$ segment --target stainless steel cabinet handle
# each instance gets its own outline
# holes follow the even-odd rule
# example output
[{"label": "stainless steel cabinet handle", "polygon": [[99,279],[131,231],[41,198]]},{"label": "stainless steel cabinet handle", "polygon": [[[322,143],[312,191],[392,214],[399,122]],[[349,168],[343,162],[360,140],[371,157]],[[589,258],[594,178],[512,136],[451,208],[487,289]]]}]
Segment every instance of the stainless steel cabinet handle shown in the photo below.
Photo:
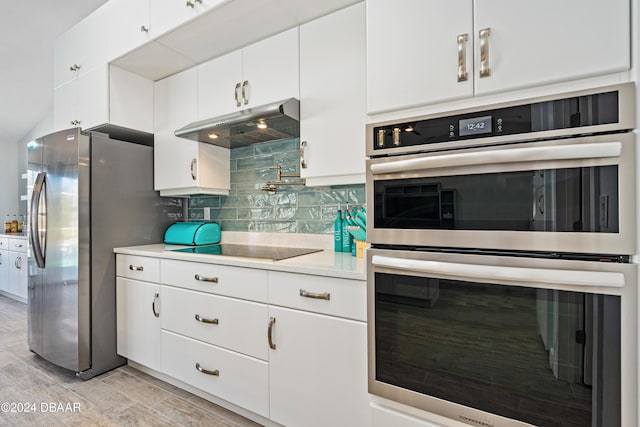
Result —
[{"label": "stainless steel cabinet handle", "polygon": [[202,368],[200,364],[196,362],[195,367],[195,368],[200,372],[204,374],[215,376],[219,376],[220,375],[219,370],[209,370]]},{"label": "stainless steel cabinet handle", "polygon": [[197,274],[194,276],[195,280],[213,283],[218,283],[218,277],[207,277]]},{"label": "stainless steel cabinet handle", "polygon": [[149,28],[145,25],[143,25],[140,27],[140,31],[143,32],[147,33],[149,32]]},{"label": "stainless steel cabinet handle", "polygon": [[219,320],[218,318],[210,319],[201,317],[199,314],[195,314],[195,320],[196,320],[203,323],[219,325]]},{"label": "stainless steel cabinet handle", "polygon": [[69,123],[73,126],[77,126],[81,124],[81,121],[79,120],[73,120]]},{"label": "stainless steel cabinet handle", "polygon": [[15,266],[17,269],[21,269],[22,261],[22,257],[17,257],[15,261]]},{"label": "stainless steel cabinet handle", "polygon": [[305,158],[305,150],[307,146],[307,141],[301,141],[300,144],[300,165],[303,169],[307,168],[307,164]]},{"label": "stainless steel cabinet handle", "polygon": [[489,77],[491,74],[489,63],[489,44],[490,28],[484,28],[479,31],[480,47],[480,70],[479,74],[480,78]]},{"label": "stainless steel cabinet handle", "polygon": [[249,83],[248,80],[245,80],[242,84],[242,97],[245,105],[247,105],[249,101],[247,94],[246,88],[247,88]]},{"label": "stainless steel cabinet handle", "polygon": [[239,91],[241,87],[241,83],[239,82],[237,82],[235,86],[234,97],[236,102],[236,106],[239,107],[241,106],[241,103],[239,99]]},{"label": "stainless steel cabinet handle", "polygon": [[300,289],[299,294],[300,296],[308,298],[330,300],[330,294],[329,292],[321,293],[316,293],[308,292],[304,289]]},{"label": "stainless steel cabinet handle", "polygon": [[459,82],[468,81],[468,76],[466,62],[466,44],[468,40],[468,34],[466,33],[457,36],[458,52],[458,72],[457,81]]},{"label": "stainless steel cabinet handle", "polygon": [[156,309],[156,302],[159,297],[160,297],[159,293],[155,293],[154,298],[152,304],[152,310],[155,317],[157,318],[161,315],[160,314]]},{"label": "stainless steel cabinet handle", "polygon": [[143,271],[144,269],[144,267],[143,266],[139,266],[129,265],[129,269],[133,271]]},{"label": "stainless steel cabinet handle", "polygon": [[270,317],[270,319],[268,327],[268,343],[270,348],[274,350],[276,349],[276,345],[273,341],[273,335],[272,337],[273,331],[273,327],[276,322],[276,318],[274,317]]},{"label": "stainless steel cabinet handle", "polygon": [[21,248],[24,246],[21,244],[15,244],[15,247],[17,248]]},{"label": "stainless steel cabinet handle", "polygon": [[81,67],[81,65],[76,64],[72,64],[74,65],[70,66],[70,71],[78,71]]},{"label": "stainless steel cabinet handle", "polygon": [[189,0],[186,2],[186,6],[189,7],[194,8],[195,4],[193,1]]},{"label": "stainless steel cabinet handle", "polygon": [[192,179],[195,180],[197,179],[197,159],[195,158],[191,160],[190,170]]}]

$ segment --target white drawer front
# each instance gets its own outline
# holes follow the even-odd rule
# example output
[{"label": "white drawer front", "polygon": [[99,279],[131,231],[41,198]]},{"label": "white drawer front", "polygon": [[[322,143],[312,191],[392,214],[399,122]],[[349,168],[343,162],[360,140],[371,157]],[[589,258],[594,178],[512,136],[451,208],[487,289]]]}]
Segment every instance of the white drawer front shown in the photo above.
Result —
[{"label": "white drawer front", "polygon": [[258,303],[235,299],[167,286],[163,286],[162,295],[163,304],[161,318],[161,324],[163,329],[182,334],[205,342],[265,360],[268,359],[267,329],[269,316],[267,305]]},{"label": "white drawer front", "polygon": [[143,281],[154,282],[160,282],[160,260],[156,258],[145,257],[121,254],[117,254],[116,261],[116,272],[117,276],[130,278]]},{"label": "white drawer front", "polygon": [[[268,363],[263,361],[226,350],[166,331],[162,331],[162,369],[164,373],[200,389],[265,417],[269,415],[269,389],[268,382],[269,376]],[[216,371],[218,375],[213,375],[201,372],[195,367],[197,363],[201,369],[211,372]]]},{"label": "white drawer front", "polygon": [[28,250],[28,242],[26,238],[24,239],[15,239],[11,238],[13,239],[8,239],[8,249],[12,251],[26,253]]},{"label": "white drawer front", "polygon": [[268,280],[269,284],[269,303],[276,305],[336,316],[358,320],[366,321],[366,285],[365,281],[306,275],[270,271]]},{"label": "white drawer front", "polygon": [[267,302],[267,272],[262,270],[183,261],[161,260],[161,275],[163,284],[227,296],[262,302]]}]

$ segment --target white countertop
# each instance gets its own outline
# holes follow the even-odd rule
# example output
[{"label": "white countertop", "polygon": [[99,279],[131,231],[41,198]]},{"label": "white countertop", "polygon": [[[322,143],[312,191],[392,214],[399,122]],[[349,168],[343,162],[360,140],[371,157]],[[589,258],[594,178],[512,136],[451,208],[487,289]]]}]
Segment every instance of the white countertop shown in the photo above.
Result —
[{"label": "white countertop", "polygon": [[2,232],[1,234],[0,232],[0,238],[3,237],[5,237],[15,239],[25,239],[25,241],[28,237],[28,235],[23,233],[6,233]]},{"label": "white countertop", "polygon": [[[188,246],[157,244],[149,245],[115,248],[114,253],[121,254],[143,256],[223,265],[298,273],[366,281],[365,270],[365,258],[357,258],[347,253],[337,253],[326,247],[320,252],[290,258],[278,261],[240,257],[176,252],[170,250],[184,248]],[[237,239],[225,239],[224,232],[222,243],[234,243],[241,241]],[[296,246],[300,243],[293,240],[289,246]],[[327,245],[316,245],[315,247],[320,248]],[[304,248],[313,246],[299,245]],[[254,244],[265,244],[263,241]]]}]

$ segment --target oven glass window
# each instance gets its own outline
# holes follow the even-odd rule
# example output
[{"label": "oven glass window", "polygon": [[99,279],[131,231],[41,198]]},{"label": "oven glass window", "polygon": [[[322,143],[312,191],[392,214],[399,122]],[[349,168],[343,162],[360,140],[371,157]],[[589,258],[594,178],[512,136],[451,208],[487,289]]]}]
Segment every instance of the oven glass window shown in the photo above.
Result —
[{"label": "oven glass window", "polygon": [[376,380],[463,405],[536,425],[565,427],[580,426],[620,426],[620,297],[552,290],[457,281],[411,276],[375,273],[375,348]]},{"label": "oven glass window", "polygon": [[374,223],[376,228],[407,229],[507,230],[524,231],[619,233],[618,166],[608,166],[510,172],[428,178],[415,178],[374,181]]}]

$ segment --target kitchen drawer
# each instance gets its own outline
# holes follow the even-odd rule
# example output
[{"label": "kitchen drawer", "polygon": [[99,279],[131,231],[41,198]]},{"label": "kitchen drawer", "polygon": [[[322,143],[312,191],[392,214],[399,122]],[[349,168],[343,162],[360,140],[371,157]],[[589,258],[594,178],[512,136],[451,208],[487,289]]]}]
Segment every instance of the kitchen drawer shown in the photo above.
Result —
[{"label": "kitchen drawer", "polygon": [[[190,385],[267,418],[269,414],[269,387],[268,383],[269,375],[268,363],[263,361],[233,352],[192,339],[166,331],[162,331],[162,369],[164,373]],[[198,371],[197,366],[208,371],[217,371],[218,375],[212,375]]]},{"label": "kitchen drawer", "polygon": [[116,275],[121,277],[125,277],[148,282],[160,282],[160,260],[156,258],[119,254],[117,254]]},{"label": "kitchen drawer", "polygon": [[8,241],[9,239],[5,237],[0,237],[0,250],[4,249],[8,249],[9,247]]},{"label": "kitchen drawer", "polygon": [[17,252],[27,253],[28,249],[28,242],[27,238],[21,239],[10,238],[9,240],[8,238],[8,249],[12,251]]},{"label": "kitchen drawer", "polygon": [[163,284],[221,295],[262,302],[267,302],[267,272],[263,270],[233,267],[211,264],[170,260],[161,260],[161,276]]},{"label": "kitchen drawer", "polygon": [[253,302],[235,299],[167,286],[163,286],[162,295],[163,302],[161,320],[162,329],[188,336],[221,347],[268,361],[268,346],[266,337],[269,318],[267,305]]},{"label": "kitchen drawer", "polygon": [[306,275],[270,271],[268,279],[269,300],[270,304],[352,319],[366,321],[366,285],[365,281]]}]

